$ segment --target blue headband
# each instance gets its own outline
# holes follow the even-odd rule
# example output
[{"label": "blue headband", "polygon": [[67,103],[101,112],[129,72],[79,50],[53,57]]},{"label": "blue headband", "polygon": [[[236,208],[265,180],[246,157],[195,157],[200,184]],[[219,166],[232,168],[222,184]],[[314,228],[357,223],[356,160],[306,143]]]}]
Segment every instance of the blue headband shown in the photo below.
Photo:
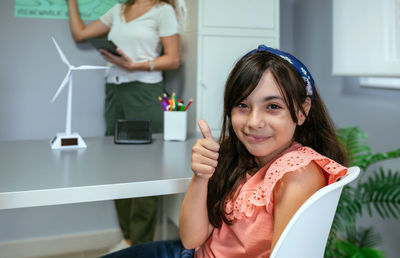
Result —
[{"label": "blue headband", "polygon": [[302,63],[296,58],[290,54],[273,48],[268,47],[264,45],[259,45],[258,48],[251,51],[244,56],[247,56],[253,54],[257,52],[261,52],[266,51],[278,56],[284,59],[290,63],[296,70],[301,76],[305,83],[306,93],[307,96],[313,97],[314,93],[314,81],[311,75],[311,74],[303,63]]}]

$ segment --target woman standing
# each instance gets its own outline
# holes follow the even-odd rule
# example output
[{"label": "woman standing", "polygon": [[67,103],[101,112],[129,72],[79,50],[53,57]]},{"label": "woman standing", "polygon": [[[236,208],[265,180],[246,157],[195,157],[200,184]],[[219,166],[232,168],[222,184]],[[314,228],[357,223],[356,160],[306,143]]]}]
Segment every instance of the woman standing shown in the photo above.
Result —
[{"label": "woman standing", "polygon": [[[106,90],[105,109],[106,135],[114,135],[115,121],[119,119],[141,119],[152,120],[152,132],[162,132],[163,126],[163,114],[157,97],[162,95],[164,91],[162,70],[176,69],[179,65],[179,47],[178,24],[174,9],[173,0],[129,0],[123,4],[117,4],[97,20],[85,26],[80,16],[76,0],[68,0],[71,32],[76,42],[81,42],[89,38],[98,37],[108,34],[108,39],[113,41],[118,47],[117,51],[121,56],[115,55],[101,48],[100,53],[111,66],[106,75]],[[141,198],[120,200],[115,201],[120,225],[125,239],[130,245],[153,240],[157,219],[158,197]]]}]

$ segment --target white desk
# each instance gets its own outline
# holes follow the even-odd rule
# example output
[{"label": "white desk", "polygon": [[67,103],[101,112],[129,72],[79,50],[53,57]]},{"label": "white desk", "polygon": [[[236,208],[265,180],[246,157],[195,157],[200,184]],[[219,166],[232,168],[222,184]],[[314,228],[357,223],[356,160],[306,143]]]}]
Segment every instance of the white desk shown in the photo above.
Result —
[{"label": "white desk", "polygon": [[48,140],[4,141],[0,142],[0,209],[6,209],[86,202],[109,200],[124,198],[174,194],[185,192],[192,176],[191,167],[191,149],[197,138],[189,136],[186,142],[178,142],[164,141],[161,135],[153,135],[153,143],[144,145],[118,145],[113,143],[113,137],[84,138],[88,145],[87,149],[67,150],[51,150]]}]

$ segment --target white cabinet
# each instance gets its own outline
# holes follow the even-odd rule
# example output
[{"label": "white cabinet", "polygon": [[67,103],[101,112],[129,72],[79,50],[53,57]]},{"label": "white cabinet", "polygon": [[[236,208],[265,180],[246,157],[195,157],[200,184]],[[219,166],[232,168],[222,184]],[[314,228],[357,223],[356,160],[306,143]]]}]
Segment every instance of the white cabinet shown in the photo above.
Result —
[{"label": "white cabinet", "polygon": [[333,75],[339,75],[364,76],[400,76],[400,0],[333,0]]},{"label": "white cabinet", "polygon": [[279,0],[217,0],[187,0],[188,20],[186,31],[182,36],[183,48],[183,65],[185,89],[185,98],[194,97],[195,110],[191,110],[189,114],[189,132],[197,131],[197,120],[203,118],[209,123],[214,136],[218,136],[222,125],[223,93],[225,83],[229,73],[238,59],[248,51],[255,48],[260,44],[265,44],[272,47],[279,47]]}]

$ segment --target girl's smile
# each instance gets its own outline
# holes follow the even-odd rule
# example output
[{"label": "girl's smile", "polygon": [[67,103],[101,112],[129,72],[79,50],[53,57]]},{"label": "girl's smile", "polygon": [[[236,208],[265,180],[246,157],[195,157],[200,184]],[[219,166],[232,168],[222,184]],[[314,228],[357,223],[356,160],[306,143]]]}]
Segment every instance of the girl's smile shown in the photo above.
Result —
[{"label": "girl's smile", "polygon": [[245,135],[248,141],[251,142],[256,143],[260,143],[265,141],[269,139],[271,137],[261,135],[247,134],[245,132]]},{"label": "girl's smile", "polygon": [[[286,104],[279,86],[271,72],[267,70],[263,75],[257,86],[249,96],[232,109],[232,126],[237,136],[251,154],[255,156],[256,161],[260,167],[267,163],[278,154],[291,145],[297,124],[292,119],[289,109]],[[302,123],[302,119],[299,119],[299,123]]]}]

